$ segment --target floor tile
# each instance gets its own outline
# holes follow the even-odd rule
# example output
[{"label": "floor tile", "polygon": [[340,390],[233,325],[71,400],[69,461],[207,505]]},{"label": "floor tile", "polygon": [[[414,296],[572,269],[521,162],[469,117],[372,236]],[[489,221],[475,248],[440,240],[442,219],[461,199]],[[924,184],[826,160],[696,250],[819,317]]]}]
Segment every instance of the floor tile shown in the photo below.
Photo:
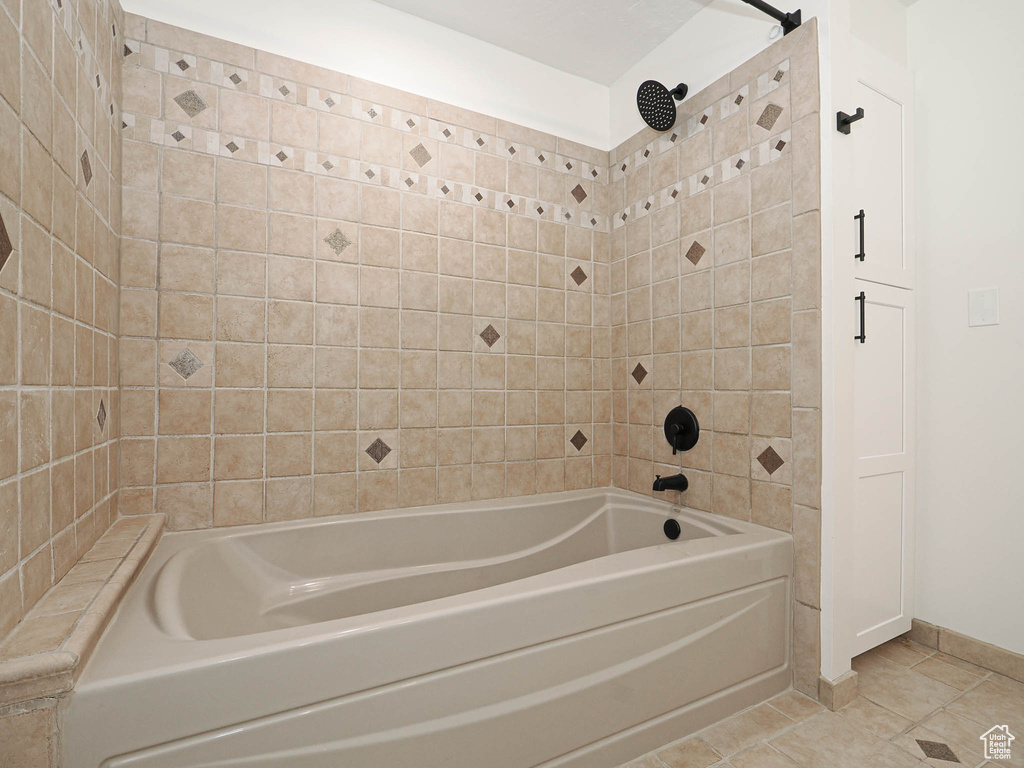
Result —
[{"label": "floor tile", "polygon": [[771,736],[780,730],[794,724],[793,720],[770,706],[762,704],[710,727],[700,734],[701,739],[723,756],[728,757],[737,752]]},{"label": "floor tile", "polygon": [[899,715],[863,697],[859,697],[838,712],[849,720],[854,726],[886,739],[890,739],[908,729],[913,725],[913,721]]},{"label": "floor tile", "polygon": [[915,722],[919,721],[960,694],[960,691],[879,656],[865,654],[853,659],[853,667],[858,673],[859,690],[861,695]]},{"label": "floor tile", "polygon": [[797,764],[780,752],[768,745],[759,745],[749,750],[733,756],[730,761],[735,768],[797,768]]},{"label": "floor tile", "polygon": [[771,744],[784,753],[804,768],[912,768],[920,765],[920,761],[898,747],[854,726],[846,719],[836,713],[826,712],[802,723],[793,729],[772,740]]},{"label": "floor tile", "polygon": [[990,727],[986,725],[980,725],[950,712],[944,709],[922,724],[928,730],[939,735],[943,741],[951,745],[958,754],[962,752],[976,756],[975,764],[983,760],[983,744],[979,737]]},{"label": "floor tile", "polygon": [[941,734],[919,725],[892,742],[916,758],[930,765],[944,765],[949,768],[959,763],[972,766],[976,765],[984,759],[980,751],[971,750],[960,744],[953,744]]},{"label": "floor tile", "polygon": [[976,675],[982,678],[990,672],[982,667],[981,667],[955,657],[937,651],[931,658],[940,661]]},{"label": "floor tile", "polygon": [[981,678],[977,675],[931,657],[910,668],[915,672],[919,673],[962,691],[968,689],[979,682]]},{"label": "floor tile", "polygon": [[717,763],[723,758],[698,738],[692,738],[658,752],[657,757],[669,768],[706,768]]},{"label": "floor tile", "polygon": [[1012,732],[1024,732],[1024,693],[1018,692],[986,680],[950,704],[947,710],[986,727],[996,724],[1007,724]]},{"label": "floor tile", "polygon": [[658,759],[653,756],[649,756],[633,761],[619,768],[665,768]]},{"label": "floor tile", "polygon": [[797,722],[804,720],[824,710],[823,706],[816,701],[796,691],[791,690],[772,699],[768,703],[773,707]]},{"label": "floor tile", "polygon": [[910,640],[900,637],[892,640],[868,652],[878,655],[900,665],[909,667],[932,655],[935,651]]}]

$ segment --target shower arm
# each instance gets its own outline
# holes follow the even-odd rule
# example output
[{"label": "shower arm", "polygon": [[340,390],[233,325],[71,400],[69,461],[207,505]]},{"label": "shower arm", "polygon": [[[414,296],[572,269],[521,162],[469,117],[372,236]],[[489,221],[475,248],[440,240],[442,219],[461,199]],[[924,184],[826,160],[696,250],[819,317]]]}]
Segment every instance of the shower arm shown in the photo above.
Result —
[{"label": "shower arm", "polygon": [[741,1],[757,9],[778,21],[782,26],[784,35],[788,35],[802,24],[802,15],[799,9],[791,13],[785,13],[768,4],[762,0],[743,0]]}]

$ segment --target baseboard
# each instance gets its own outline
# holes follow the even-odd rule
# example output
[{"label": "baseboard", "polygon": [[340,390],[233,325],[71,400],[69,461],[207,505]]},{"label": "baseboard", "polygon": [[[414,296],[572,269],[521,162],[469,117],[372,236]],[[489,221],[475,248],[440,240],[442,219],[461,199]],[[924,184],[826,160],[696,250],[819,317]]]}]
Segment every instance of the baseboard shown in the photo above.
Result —
[{"label": "baseboard", "polygon": [[833,711],[837,711],[853,701],[858,696],[859,688],[857,672],[851,670],[833,681],[828,680],[823,677],[819,678],[819,702]]},{"label": "baseboard", "polygon": [[1020,654],[918,619],[913,619],[911,629],[904,637],[949,655],[996,672],[1018,681],[1024,682],[1024,655]]}]

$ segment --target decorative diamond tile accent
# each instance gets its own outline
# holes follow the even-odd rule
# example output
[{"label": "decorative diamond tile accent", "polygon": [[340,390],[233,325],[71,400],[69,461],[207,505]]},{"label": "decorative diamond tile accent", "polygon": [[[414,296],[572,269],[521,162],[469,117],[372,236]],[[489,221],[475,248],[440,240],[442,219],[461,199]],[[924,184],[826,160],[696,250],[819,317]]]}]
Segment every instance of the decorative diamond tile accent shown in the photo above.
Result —
[{"label": "decorative diamond tile accent", "polygon": [[186,381],[205,365],[196,355],[186,348],[167,364]]},{"label": "decorative diamond tile accent", "polygon": [[421,142],[415,147],[409,153],[413,159],[421,168],[427,164],[433,158]]},{"label": "decorative diamond tile accent", "polygon": [[101,432],[103,431],[107,418],[107,414],[105,404],[101,398],[96,418]]},{"label": "decorative diamond tile accent", "polygon": [[242,78],[236,73],[234,73],[228,78],[232,83],[237,86],[242,82]]},{"label": "decorative diamond tile accent", "polygon": [[706,125],[709,119],[708,114],[703,114],[699,121],[701,125]]},{"label": "decorative diamond tile accent", "polygon": [[650,154],[650,150],[646,148],[643,154],[644,158],[649,158]]},{"label": "decorative diamond tile accent", "polygon": [[239,150],[239,147],[233,140],[226,145],[226,148],[233,154]]},{"label": "decorative diamond tile accent", "polygon": [[452,135],[451,131],[447,128],[445,128],[442,132],[442,133],[445,137],[446,138],[450,138]]},{"label": "decorative diamond tile accent", "polygon": [[333,99],[332,97],[327,97],[324,101],[325,104],[328,108],[329,109],[333,107],[336,103]]},{"label": "decorative diamond tile accent", "polygon": [[701,259],[706,252],[706,248],[696,241],[694,241],[684,256],[695,266],[698,265]]},{"label": "decorative diamond tile accent", "polygon": [[600,175],[597,169],[592,169],[591,173],[592,177],[596,178]]},{"label": "decorative diamond tile accent", "polygon": [[624,222],[626,221],[628,217],[628,213],[624,212],[623,212],[621,216],[621,220]]},{"label": "decorative diamond tile accent", "polygon": [[579,453],[588,442],[588,438],[580,431],[578,430],[570,440],[570,441]]},{"label": "decorative diamond tile accent", "polygon": [[478,137],[477,141],[475,142],[479,145],[477,146],[483,147],[485,143],[485,141],[482,137]]},{"label": "decorative diamond tile accent", "polygon": [[546,161],[546,157],[542,154],[539,154],[538,157],[539,162],[543,163]]},{"label": "decorative diamond tile accent", "polygon": [[184,59],[180,59],[176,64],[180,70],[184,72],[188,70],[190,66]]},{"label": "decorative diamond tile accent", "polygon": [[542,216],[544,212],[544,208],[542,206],[538,206],[537,210],[536,208],[538,214]]},{"label": "decorative diamond tile accent", "polygon": [[444,195],[448,195],[450,191],[449,187],[446,185],[442,185],[440,189]]},{"label": "decorative diamond tile accent", "polygon": [[670,141],[674,143],[678,140],[678,134],[674,133],[670,136]]},{"label": "decorative diamond tile accent", "polygon": [[916,739],[917,743],[926,756],[931,759],[960,763],[961,762],[948,745],[944,743],[930,741],[926,740]]},{"label": "decorative diamond tile accent", "polygon": [[745,166],[746,162],[741,158],[737,162],[735,166],[736,168],[740,170]]},{"label": "decorative diamond tile accent", "polygon": [[321,164],[324,169],[329,172],[331,170],[336,166],[328,160],[326,161],[325,161]]},{"label": "decorative diamond tile accent", "polygon": [[368,116],[372,119],[374,119],[377,115],[378,114],[374,108],[370,108],[367,112]]},{"label": "decorative diamond tile accent", "polygon": [[477,192],[474,196],[477,201],[482,201],[483,197],[483,195],[479,192]]},{"label": "decorative diamond tile accent", "polygon": [[775,149],[780,152],[785,148],[786,144],[786,142],[782,140],[780,140],[776,145]]},{"label": "decorative diamond tile accent", "polygon": [[179,143],[186,138],[184,134],[180,131],[176,131],[170,135],[174,138],[178,143]]},{"label": "decorative diamond tile accent", "polygon": [[652,206],[651,202],[649,201],[647,201],[644,206],[644,209],[649,211]]},{"label": "decorative diamond tile accent", "polygon": [[773,448],[769,445],[757,458],[758,461],[769,475],[774,474],[785,462]]},{"label": "decorative diamond tile accent", "polygon": [[126,57],[130,56],[133,52],[127,44],[125,44],[123,49],[123,53],[124,57]]},{"label": "decorative diamond tile accent", "polygon": [[411,129],[415,128],[416,126],[416,122],[411,118],[406,121],[407,126]]},{"label": "decorative diamond tile accent", "polygon": [[490,323],[479,335],[487,345],[490,348],[501,338],[499,333]]},{"label": "decorative diamond tile accent", "polygon": [[772,129],[783,112],[783,108],[779,105],[770,102],[765,108],[757,121],[757,125],[768,131]]},{"label": "decorative diamond tile accent", "polygon": [[96,87],[99,88],[100,88],[101,84],[100,78],[97,74],[95,79],[96,81]]},{"label": "decorative diamond tile accent", "polygon": [[80,159],[83,175],[86,186],[89,185],[93,177],[93,172],[91,166],[91,162],[87,150],[83,152],[83,153]]},{"label": "decorative diamond tile accent", "polygon": [[743,102],[744,98],[742,94],[741,94],[736,97],[734,104],[739,105]]},{"label": "decorative diamond tile accent", "polygon": [[781,82],[785,74],[785,72],[779,69],[773,78],[775,82]]},{"label": "decorative diamond tile accent", "polygon": [[710,180],[710,178],[706,175],[704,175],[701,180],[701,184],[706,185]]},{"label": "decorative diamond tile accent", "polygon": [[514,146],[509,146],[508,149],[509,154],[513,156],[516,154],[516,150]]},{"label": "decorative diamond tile accent", "polygon": [[582,283],[588,279],[588,276],[583,269],[578,265],[570,274],[571,277],[578,286],[582,285]]},{"label": "decorative diamond tile accent", "polygon": [[283,150],[276,154],[277,159],[283,164],[288,158],[288,156]]},{"label": "decorative diamond tile accent", "polygon": [[510,197],[510,199],[506,201],[506,205],[512,210],[515,206],[515,202]]},{"label": "decorative diamond tile accent", "polygon": [[290,88],[289,90],[287,86],[283,85],[278,89],[281,94],[286,97],[291,94]]},{"label": "decorative diamond tile accent", "polygon": [[368,169],[365,173],[368,179],[372,179],[374,178],[376,174],[375,173],[372,169]]},{"label": "decorative diamond tile accent", "polygon": [[620,168],[621,172],[625,172],[629,164],[623,163]]},{"label": "decorative diamond tile accent", "polygon": [[583,203],[583,202],[588,196],[586,192],[580,184],[577,184],[575,188],[570,192],[579,205]]},{"label": "decorative diamond tile accent", "polygon": [[366,449],[366,453],[378,464],[382,462],[386,456],[390,454],[392,449],[380,439],[378,438]]},{"label": "decorative diamond tile accent", "polygon": [[670,194],[670,195],[674,200],[679,194],[679,190],[674,188]]},{"label": "decorative diamond tile accent", "polygon": [[567,161],[565,164],[566,169],[571,171],[573,168],[571,161]]},{"label": "decorative diamond tile accent", "polygon": [[564,215],[564,217],[567,221],[571,220],[572,216],[570,212],[566,212]]},{"label": "decorative diamond tile accent", "polygon": [[596,218],[592,218],[590,221],[590,223],[594,226],[598,225],[597,224],[597,222]]},{"label": "decorative diamond tile accent", "polygon": [[631,374],[638,384],[641,384],[643,380],[647,377],[648,373],[647,371],[641,363],[638,363],[633,370]]},{"label": "decorative diamond tile accent", "polygon": [[178,105],[190,118],[194,118],[208,108],[208,105],[194,89],[190,89],[176,96],[174,100]]},{"label": "decorative diamond tile accent", "polygon": [[353,242],[338,227],[323,241],[334,251],[336,255],[340,255]]},{"label": "decorative diamond tile accent", "polygon": [[405,184],[410,188],[414,186],[416,182],[410,177],[407,177],[404,181]]},{"label": "decorative diamond tile accent", "polygon": [[4,267],[13,251],[13,245],[2,217],[0,215],[0,271]]}]

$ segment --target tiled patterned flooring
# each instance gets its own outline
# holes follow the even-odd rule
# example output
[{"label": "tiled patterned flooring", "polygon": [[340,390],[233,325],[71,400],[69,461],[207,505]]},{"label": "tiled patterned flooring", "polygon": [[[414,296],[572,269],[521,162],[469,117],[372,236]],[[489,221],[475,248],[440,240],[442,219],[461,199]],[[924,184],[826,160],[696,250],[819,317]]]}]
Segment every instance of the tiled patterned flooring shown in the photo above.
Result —
[{"label": "tiled patterned flooring", "polygon": [[[793,690],[709,727],[691,737],[633,761],[622,768],[911,768],[918,766],[1024,768],[1024,684],[909,641],[900,637],[855,659],[853,665],[859,674],[860,697],[835,714]],[[985,760],[981,735],[996,725],[1007,725],[1016,738],[1010,760]]]}]

